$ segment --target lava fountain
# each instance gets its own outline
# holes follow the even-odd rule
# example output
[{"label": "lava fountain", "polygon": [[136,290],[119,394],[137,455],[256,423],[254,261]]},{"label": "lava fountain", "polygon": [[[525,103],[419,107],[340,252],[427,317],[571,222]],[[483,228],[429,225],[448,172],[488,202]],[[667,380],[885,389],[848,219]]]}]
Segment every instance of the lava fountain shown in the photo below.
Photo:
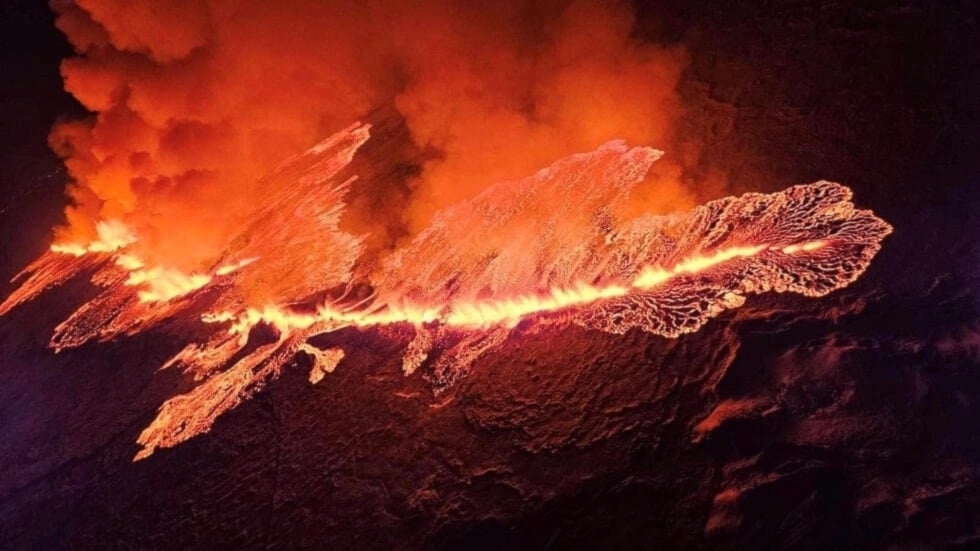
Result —
[{"label": "lava fountain", "polygon": [[402,356],[406,376],[423,367],[437,394],[447,391],[482,356],[495,351],[519,324],[572,324],[617,335],[634,329],[671,338],[696,331],[719,312],[742,305],[747,295],[775,291],[818,297],[848,285],[864,272],[892,227],[869,211],[854,208],[849,188],[829,181],[797,186],[772,194],[753,193],[711,201],[683,215],[661,216],[649,214],[625,220],[615,215],[661,153],[653,149],[612,141],[591,152],[567,157],[525,179],[495,184],[477,196],[439,211],[430,226],[381,261],[364,261],[364,236],[347,234],[338,226],[353,177],[343,175],[360,147],[370,139],[370,126],[356,123],[275,169],[261,184],[275,194],[208,265],[189,273],[166,266],[150,266],[132,250],[141,237],[117,219],[98,223],[98,238],[88,243],[58,243],[17,276],[21,286],[0,305],[0,315],[58,285],[86,273],[101,291],[56,327],[49,344],[55,351],[122,338],[181,316],[200,323],[203,340],[189,343],[161,368],[184,370],[199,382],[193,390],[165,401],[154,421],[140,434],[138,459],[209,430],[216,417],[248,398],[300,354],[313,360],[310,382],[319,383],[345,357],[341,349],[319,350],[308,339],[342,329],[398,325],[415,331]]}]

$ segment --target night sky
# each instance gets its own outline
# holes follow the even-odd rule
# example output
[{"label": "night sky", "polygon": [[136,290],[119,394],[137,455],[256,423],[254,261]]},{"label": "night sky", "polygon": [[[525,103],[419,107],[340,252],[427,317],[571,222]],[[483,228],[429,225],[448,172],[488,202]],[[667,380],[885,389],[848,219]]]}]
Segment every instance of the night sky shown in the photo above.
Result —
[{"label": "night sky", "polygon": [[54,17],[45,2],[28,0],[10,0],[0,5],[0,69],[4,76],[0,81],[0,188],[0,231],[4,236],[4,245],[0,250],[0,277],[6,282],[22,266],[46,247],[51,237],[47,229],[60,222],[64,199],[65,175],[60,163],[47,146],[47,135],[54,121],[61,117],[84,116],[84,109],[64,91],[59,70],[60,60],[72,54],[71,47],[54,25]]}]

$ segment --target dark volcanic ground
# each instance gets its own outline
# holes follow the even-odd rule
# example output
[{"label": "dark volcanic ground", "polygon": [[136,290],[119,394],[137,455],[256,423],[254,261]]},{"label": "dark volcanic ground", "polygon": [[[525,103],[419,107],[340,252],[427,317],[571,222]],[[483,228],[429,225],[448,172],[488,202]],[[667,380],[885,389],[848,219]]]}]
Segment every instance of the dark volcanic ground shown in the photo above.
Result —
[{"label": "dark volcanic ground", "polygon": [[[684,130],[702,138],[705,169],[724,170],[734,190],[771,189],[824,178],[854,187],[858,205],[872,208],[897,228],[867,273],[851,287],[821,299],[767,295],[713,321],[698,333],[673,340],[632,332],[620,337],[574,328],[512,335],[501,352],[483,359],[447,398],[435,399],[423,378],[402,376],[399,355],[408,334],[347,331],[322,340],[344,342],[348,354],[335,372],[313,387],[301,359],[251,400],[220,418],[211,432],[132,464],[136,438],[163,400],[193,383],[156,367],[180,347],[182,328],[54,355],[44,347],[52,329],[87,291],[84,281],[69,285],[0,319],[0,548],[362,547],[389,548],[652,548],[972,548],[980,547],[980,342],[977,219],[980,177],[980,37],[975,14],[963,8],[902,4],[860,9],[825,2],[769,6],[689,4],[643,10],[644,25],[689,46],[692,63],[681,89],[689,107]],[[42,141],[50,119],[70,108],[48,89],[58,74],[23,72],[34,65],[8,52],[3,64],[37,84],[5,84],[3,178],[0,202],[0,275],[12,275],[46,244],[46,230],[57,218],[63,181]],[[57,64],[59,46],[40,51],[27,42],[18,47]],[[32,96],[43,106],[25,115]]]}]

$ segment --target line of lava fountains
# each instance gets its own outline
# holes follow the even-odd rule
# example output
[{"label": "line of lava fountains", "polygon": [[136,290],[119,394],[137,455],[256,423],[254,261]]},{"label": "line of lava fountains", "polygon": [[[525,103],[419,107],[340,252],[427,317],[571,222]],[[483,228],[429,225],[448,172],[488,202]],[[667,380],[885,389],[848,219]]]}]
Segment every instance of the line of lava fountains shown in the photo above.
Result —
[{"label": "line of lava fountains", "polygon": [[[318,382],[344,358],[342,349],[317,350],[307,339],[344,328],[400,324],[415,332],[402,357],[406,375],[423,367],[438,393],[465,374],[477,359],[499,347],[518,323],[577,325],[616,334],[636,329],[671,338],[694,331],[720,312],[741,305],[748,294],[775,291],[820,296],[850,284],[866,269],[891,227],[868,210],[855,210],[848,187],[827,182],[796,186],[775,194],[752,193],[710,202],[682,216],[647,215],[620,221],[613,215],[662,153],[613,141],[594,151],[565,158],[525,180],[496,184],[478,196],[437,213],[431,225],[369,272],[359,268],[364,238],[340,231],[338,224],[353,177],[340,176],[370,135],[368,125],[355,124],[287,162],[265,179],[267,188],[279,190],[207,270],[188,274],[162,266],[148,266],[131,250],[139,238],[123,222],[108,220],[98,225],[99,240],[85,244],[57,244],[24,271],[22,284],[0,307],[1,314],[85,272],[102,291],[57,326],[49,344],[57,351],[144,331],[182,313],[207,311],[201,318],[208,337],[188,345],[162,367],[187,371],[199,382],[193,390],[168,400],[140,436],[140,458],[209,430],[216,417],[249,397],[301,353],[312,360],[311,382]],[[370,297],[353,300],[341,294],[310,305],[310,297],[356,285],[374,289]],[[260,325],[265,339],[253,336]]]}]

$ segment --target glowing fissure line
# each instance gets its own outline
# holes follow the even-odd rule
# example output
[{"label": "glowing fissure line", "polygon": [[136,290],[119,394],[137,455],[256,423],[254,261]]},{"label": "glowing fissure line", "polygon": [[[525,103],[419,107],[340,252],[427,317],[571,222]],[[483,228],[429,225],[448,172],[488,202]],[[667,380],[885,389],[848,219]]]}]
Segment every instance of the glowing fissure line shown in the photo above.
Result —
[{"label": "glowing fissure line", "polygon": [[[767,245],[724,248],[710,255],[688,257],[669,269],[648,266],[628,285],[597,286],[582,284],[569,288],[555,288],[547,295],[527,295],[509,299],[472,302],[458,302],[441,309],[435,308],[403,307],[375,313],[337,310],[330,305],[321,306],[316,313],[297,313],[275,306],[268,306],[261,309],[250,308],[240,315],[229,312],[219,312],[206,315],[203,320],[210,323],[233,322],[229,331],[245,340],[250,329],[258,323],[266,323],[279,329],[284,337],[292,331],[308,328],[318,323],[345,325],[368,326],[402,323],[411,323],[417,325],[439,321],[447,325],[465,328],[480,328],[499,324],[514,325],[527,315],[587,304],[600,300],[625,296],[634,291],[649,290],[681,275],[698,273],[734,259],[751,257],[771,248]],[[803,251],[814,251],[827,244],[822,240],[789,245],[779,250],[784,254],[791,255]]]},{"label": "glowing fissure line", "polygon": [[213,278],[209,275],[197,273],[188,274],[175,270],[159,267],[148,269],[139,269],[131,272],[125,284],[132,286],[141,286],[145,287],[137,292],[140,302],[156,302],[167,301],[186,294],[206,286]]},{"label": "glowing fissure line", "polygon": [[706,257],[698,256],[685,259],[669,270],[653,267],[645,268],[634,281],[632,286],[639,289],[647,289],[661,284],[678,275],[701,272],[711,267],[736,258],[742,258],[754,256],[769,247],[763,246],[735,247],[719,250],[714,254]]},{"label": "glowing fissure line", "polygon": [[186,274],[178,270],[161,267],[146,268],[144,262],[138,257],[121,251],[138,240],[136,235],[122,222],[113,219],[97,222],[96,229],[99,238],[85,245],[73,243],[53,244],[50,248],[52,252],[79,257],[89,253],[115,253],[115,264],[130,272],[124,285],[144,287],[136,293],[141,302],[157,302],[166,301],[189,293],[210,283],[212,276],[196,273]]},{"label": "glowing fissure line", "polygon": [[[582,283],[566,288],[555,288],[545,295],[525,295],[507,299],[452,303],[443,308],[406,306],[378,312],[340,310],[330,305],[321,305],[315,313],[298,313],[276,306],[246,309],[243,313],[221,312],[207,314],[201,318],[208,323],[232,323],[229,331],[246,339],[250,329],[259,323],[267,323],[279,329],[284,336],[295,330],[306,329],[318,323],[343,325],[372,326],[399,323],[423,324],[438,321],[454,327],[477,328],[501,324],[513,326],[526,316],[628,295],[633,290],[643,291],[659,286],[680,275],[698,273],[734,259],[752,257],[771,247],[767,245],[728,247],[706,256],[695,255],[682,260],[669,269],[648,265],[629,285],[596,286]],[[131,286],[144,286],[137,294],[141,302],[161,302],[185,295],[209,284],[214,279],[212,275],[196,273],[186,274],[177,270],[160,267],[147,268],[137,256],[117,252],[136,241],[136,237],[121,222],[108,221],[97,224],[99,240],[86,245],[52,245],[51,251],[76,256],[99,252],[116,252],[116,264],[130,272],[125,284]],[[787,255],[816,251],[827,244],[824,240],[790,244],[779,251]],[[258,258],[248,258],[235,263],[218,266],[214,275],[225,276],[254,262]]]},{"label": "glowing fissure line", "polygon": [[[97,229],[98,239],[85,245],[74,243],[53,244],[50,248],[52,252],[79,257],[91,253],[114,253],[116,265],[130,272],[125,282],[126,286],[143,286],[136,294],[141,302],[164,302],[188,294],[209,284],[214,279],[211,275],[199,273],[185,273],[179,270],[158,266],[147,268],[142,260],[134,255],[121,251],[138,240],[136,236],[121,222],[110,220],[98,222]],[[256,261],[258,257],[252,257],[230,264],[219,266],[213,273],[217,276],[226,276]]]},{"label": "glowing fissure line", "polygon": [[220,266],[216,269],[215,274],[219,276],[222,276],[230,274],[258,260],[258,257],[250,257],[234,263]]},{"label": "glowing fissure line", "polygon": [[808,252],[819,249],[826,245],[826,242],[822,240],[814,241],[790,245],[783,248],[782,251],[784,254],[791,255],[801,251]]},{"label": "glowing fissure line", "polygon": [[[143,269],[142,262],[134,258],[136,269],[131,269],[131,273],[126,282],[127,285],[141,285],[145,288],[137,293],[141,302],[158,302],[167,301],[180,296],[186,295],[209,284],[213,279],[212,275],[197,273],[187,274],[177,270],[161,267]],[[214,276],[226,276],[257,260],[257,257],[245,259],[236,263],[219,266],[214,272]],[[123,265],[119,261],[127,255],[120,255],[117,264]]]}]

